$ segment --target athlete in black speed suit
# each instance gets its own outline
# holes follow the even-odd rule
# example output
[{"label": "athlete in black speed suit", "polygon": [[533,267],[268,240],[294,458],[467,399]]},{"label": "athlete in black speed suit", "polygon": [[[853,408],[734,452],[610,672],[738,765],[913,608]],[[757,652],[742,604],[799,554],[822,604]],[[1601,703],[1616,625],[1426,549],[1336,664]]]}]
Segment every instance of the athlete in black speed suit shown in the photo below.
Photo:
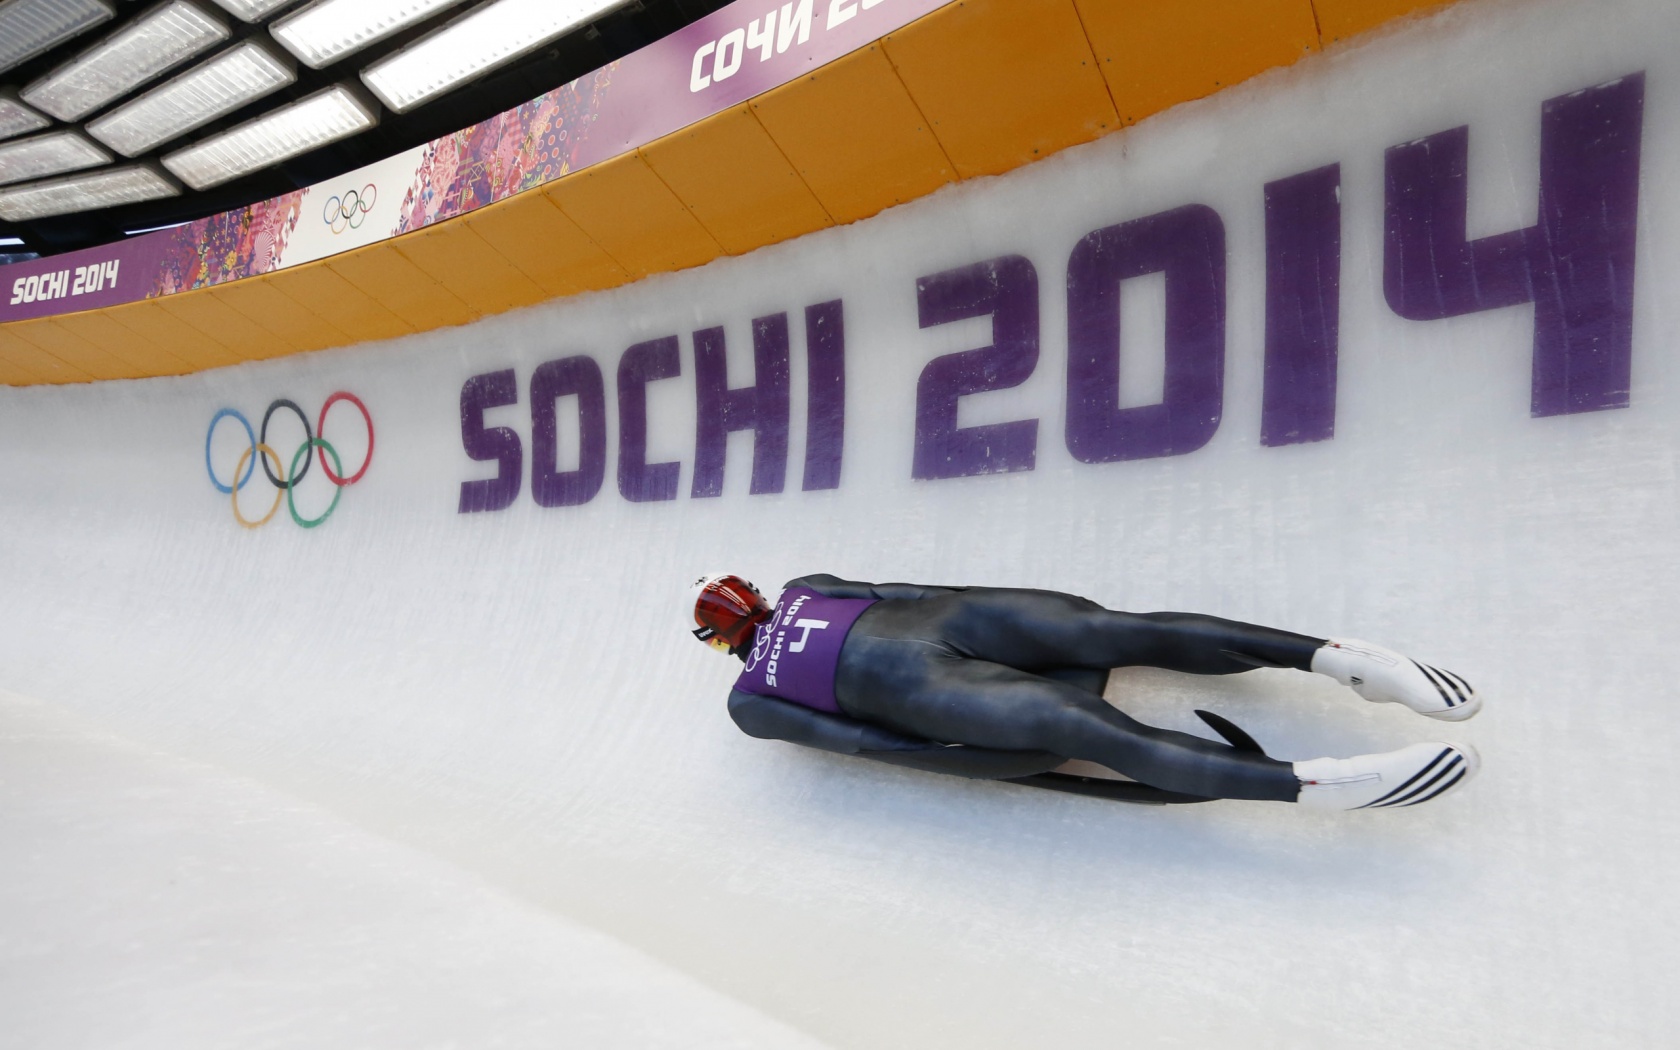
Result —
[{"label": "athlete in black speed suit", "polygon": [[[1423,744],[1383,755],[1291,763],[1266,756],[1248,735],[1217,716],[1198,712],[1230,745],[1140,723],[1105,702],[1102,695],[1110,668],[1144,666],[1216,676],[1267,667],[1327,673],[1376,701],[1398,702],[1433,717],[1456,721],[1475,715],[1482,702],[1462,679],[1368,643],[1329,640],[1194,613],[1118,613],[1085,599],[1054,591],[861,583],[821,574],[789,581],[774,615],[765,602],[753,628],[751,652],[743,640],[722,645],[697,606],[697,635],[742,657],[747,666],[730,697],[729,712],[745,733],[937,772],[996,779],[1142,802],[1194,802],[1220,798],[1302,801],[1337,809],[1412,805],[1438,796],[1470,779],[1479,759],[1467,745]],[[789,686],[787,669],[801,658],[820,665],[825,641],[831,648],[832,694],[810,685]],[[1138,784],[1064,776],[1049,772],[1069,757],[1095,762],[1135,779]]]}]

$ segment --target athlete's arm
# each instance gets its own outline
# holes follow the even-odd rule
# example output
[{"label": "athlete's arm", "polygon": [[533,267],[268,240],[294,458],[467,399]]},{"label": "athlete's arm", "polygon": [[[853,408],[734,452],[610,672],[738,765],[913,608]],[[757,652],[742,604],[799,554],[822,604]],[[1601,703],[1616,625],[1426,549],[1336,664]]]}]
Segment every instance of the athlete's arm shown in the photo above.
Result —
[{"label": "athlete's arm", "polygon": [[1018,778],[1048,771],[1063,763],[1063,758],[1046,752],[1001,751],[960,745],[945,745],[929,740],[905,736],[845,716],[818,711],[780,699],[733,690],[728,701],[729,714],[741,730],[754,738],[782,740],[839,754],[848,754],[925,771],[981,779]]},{"label": "athlete's arm", "polygon": [[916,600],[948,594],[967,589],[962,587],[949,587],[900,583],[872,583],[842,580],[830,574],[813,574],[790,581],[784,585],[784,589],[799,587],[811,589],[826,597],[861,599],[901,599]]}]

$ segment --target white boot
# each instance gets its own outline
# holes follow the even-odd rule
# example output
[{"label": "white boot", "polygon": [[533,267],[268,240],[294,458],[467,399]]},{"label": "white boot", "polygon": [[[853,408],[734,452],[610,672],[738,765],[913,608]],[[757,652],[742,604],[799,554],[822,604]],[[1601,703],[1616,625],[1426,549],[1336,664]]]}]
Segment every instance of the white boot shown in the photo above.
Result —
[{"label": "white boot", "polygon": [[1307,807],[1338,810],[1406,807],[1434,799],[1458,789],[1474,777],[1480,766],[1479,754],[1469,745],[1428,741],[1386,754],[1363,755],[1344,759],[1322,758],[1292,763],[1294,772],[1302,784],[1297,802]]},{"label": "white boot", "polygon": [[1481,709],[1481,699],[1464,679],[1450,672],[1419,663],[1391,650],[1364,641],[1331,639],[1315,652],[1311,665],[1312,672],[1326,675],[1352,688],[1368,701],[1399,703],[1419,713],[1442,720],[1459,721],[1474,717]]}]

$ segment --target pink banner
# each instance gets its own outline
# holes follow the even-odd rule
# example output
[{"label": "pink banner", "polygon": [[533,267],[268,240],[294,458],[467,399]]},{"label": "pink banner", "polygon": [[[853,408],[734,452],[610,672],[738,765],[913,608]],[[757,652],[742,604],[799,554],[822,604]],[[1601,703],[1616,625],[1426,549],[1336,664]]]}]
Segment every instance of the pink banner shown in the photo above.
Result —
[{"label": "pink banner", "polygon": [[0,267],[0,322],[100,308],[263,274],[423,228],[615,157],[795,79],[868,44],[943,5],[947,0],[739,0],[652,45],[495,117],[426,144],[418,150],[255,205],[96,248]]}]

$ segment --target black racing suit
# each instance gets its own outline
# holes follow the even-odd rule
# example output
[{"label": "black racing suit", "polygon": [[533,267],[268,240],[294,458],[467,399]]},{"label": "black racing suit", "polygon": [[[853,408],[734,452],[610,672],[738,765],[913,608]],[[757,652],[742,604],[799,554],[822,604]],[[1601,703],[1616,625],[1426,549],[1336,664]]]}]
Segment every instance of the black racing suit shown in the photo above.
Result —
[{"label": "black racing suit", "polygon": [[[730,695],[730,714],[746,733],[931,771],[1018,782],[1144,802],[1187,802],[1218,798],[1295,801],[1300,787],[1290,764],[1267,757],[1240,731],[1214,716],[1202,715],[1236,747],[1137,722],[1101,699],[1109,668],[1149,666],[1197,674],[1231,674],[1266,666],[1308,670],[1322,639],[1209,616],[1170,612],[1135,614],[1108,610],[1086,599],[1051,591],[849,582],[821,573],[788,582],[831,597],[880,599],[858,618],[840,652],[835,689],[840,716],[737,690]],[[1148,786],[1095,782],[1047,773],[1068,757],[1094,761]]]}]

